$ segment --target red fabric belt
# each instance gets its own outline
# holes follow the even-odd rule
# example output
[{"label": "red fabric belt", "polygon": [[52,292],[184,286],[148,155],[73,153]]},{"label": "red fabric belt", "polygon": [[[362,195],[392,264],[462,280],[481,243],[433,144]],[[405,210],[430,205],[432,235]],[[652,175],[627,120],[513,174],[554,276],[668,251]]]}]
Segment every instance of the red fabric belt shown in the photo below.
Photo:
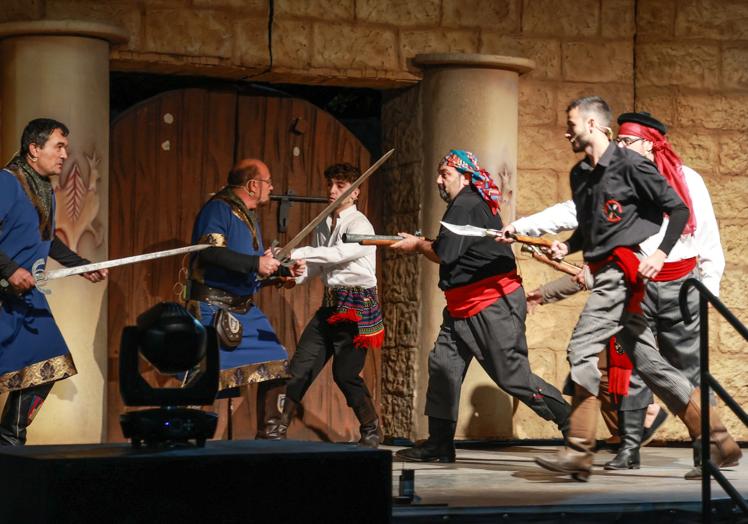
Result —
[{"label": "red fabric belt", "polygon": [[679,280],[687,275],[696,267],[697,261],[696,256],[691,258],[685,259],[675,262],[665,262],[662,269],[652,280],[659,282]]},{"label": "red fabric belt", "polygon": [[492,304],[502,296],[506,296],[520,288],[523,281],[514,269],[512,272],[492,276],[470,284],[446,290],[445,295],[447,302],[447,310],[453,318],[467,318],[476,314]]}]

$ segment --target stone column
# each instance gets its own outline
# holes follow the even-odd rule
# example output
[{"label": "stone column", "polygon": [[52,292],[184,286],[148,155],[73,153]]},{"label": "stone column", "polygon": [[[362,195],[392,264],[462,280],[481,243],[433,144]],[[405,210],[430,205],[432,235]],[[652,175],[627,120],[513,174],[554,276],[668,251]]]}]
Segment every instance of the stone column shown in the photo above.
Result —
[{"label": "stone column", "polygon": [[[20,135],[27,122],[34,118],[47,117],[61,121],[69,127],[69,157],[56,184],[58,234],[79,254],[94,261],[106,260],[108,252],[109,65],[109,44],[126,42],[129,37],[123,29],[99,23],[65,20],[0,23],[0,142],[1,160],[4,164],[19,149]],[[50,283],[50,305],[76,362],[79,375],[55,384],[47,402],[35,420],[29,433],[29,443],[99,442],[103,438],[107,367],[107,301],[105,284],[92,284],[77,276]]]},{"label": "stone column", "polygon": [[[421,222],[424,234],[431,238],[435,237],[446,205],[439,197],[435,182],[438,161],[452,148],[470,150],[477,155],[481,167],[490,172],[503,194],[501,213],[504,222],[514,219],[514,201],[518,136],[518,76],[534,69],[534,62],[525,58],[471,54],[424,54],[415,56],[414,63],[423,69],[424,77],[421,86],[423,124],[423,202]],[[457,431],[458,437],[492,437],[512,435],[512,400],[497,388],[475,361],[469,371],[462,389],[460,416]],[[423,416],[428,372],[427,360],[441,323],[441,314],[445,303],[442,292],[437,288],[438,265],[422,259],[421,278],[420,350],[415,407],[417,416],[414,430],[419,439],[427,434],[426,420]]]}]

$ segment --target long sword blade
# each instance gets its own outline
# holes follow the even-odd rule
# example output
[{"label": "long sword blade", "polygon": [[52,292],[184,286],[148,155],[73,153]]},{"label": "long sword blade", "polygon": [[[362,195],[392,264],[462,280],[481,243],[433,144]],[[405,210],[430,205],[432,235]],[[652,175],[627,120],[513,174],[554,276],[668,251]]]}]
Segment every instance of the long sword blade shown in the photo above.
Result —
[{"label": "long sword blade", "polygon": [[151,260],[184,254],[199,251],[212,246],[209,244],[199,244],[167,250],[133,256],[68,268],[64,268],[47,271],[40,268],[38,260],[34,265],[35,269],[32,274],[38,283],[67,277],[98,270],[111,268]]},{"label": "long sword blade", "polygon": [[280,260],[286,259],[294,248],[304,240],[314,229],[321,222],[340,205],[341,202],[346,198],[366,180],[370,176],[394,153],[395,149],[392,149],[387,152],[376,162],[370,167],[355,181],[351,185],[348,189],[339,196],[336,200],[332,202],[310,222],[291,240],[282,248],[275,253],[275,257]]}]

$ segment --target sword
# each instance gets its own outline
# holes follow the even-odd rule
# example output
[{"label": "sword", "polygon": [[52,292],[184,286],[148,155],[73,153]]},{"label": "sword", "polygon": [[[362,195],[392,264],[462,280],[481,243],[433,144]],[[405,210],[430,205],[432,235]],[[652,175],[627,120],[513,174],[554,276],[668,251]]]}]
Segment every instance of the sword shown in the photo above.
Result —
[{"label": "sword", "polygon": [[279,260],[284,261],[288,258],[292,250],[305,239],[306,236],[333,211],[356,189],[370,176],[396,151],[392,149],[387,152],[361,175],[357,180],[353,182],[349,188],[340,195],[337,199],[332,202],[323,210],[310,222],[291,240],[282,248],[273,253],[275,258]]},{"label": "sword", "polygon": [[[482,228],[471,225],[457,225],[441,221],[441,224],[448,230],[461,236],[496,237],[500,237],[502,234],[500,230]],[[544,247],[548,248],[552,246],[552,241],[546,238],[525,236],[523,235],[511,234],[507,236],[512,238],[518,242],[530,245]]]},{"label": "sword", "polygon": [[40,259],[35,262],[32,267],[32,274],[36,282],[36,288],[44,294],[50,294],[51,290],[45,288],[48,281],[98,270],[111,268],[151,260],[194,252],[202,250],[212,246],[209,244],[198,244],[189,246],[128,257],[67,268],[63,268],[49,271],[45,270],[45,259]]}]

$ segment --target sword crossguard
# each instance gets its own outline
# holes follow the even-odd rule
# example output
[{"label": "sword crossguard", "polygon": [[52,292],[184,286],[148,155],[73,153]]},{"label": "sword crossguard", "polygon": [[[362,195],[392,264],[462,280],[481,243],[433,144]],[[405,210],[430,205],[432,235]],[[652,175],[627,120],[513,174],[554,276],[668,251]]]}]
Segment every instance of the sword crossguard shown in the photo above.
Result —
[{"label": "sword crossguard", "polygon": [[36,283],[35,286],[40,292],[46,295],[52,294],[50,290],[46,287],[48,281],[46,272],[45,267],[46,263],[45,260],[40,258],[32,264],[32,269],[31,273]]}]

